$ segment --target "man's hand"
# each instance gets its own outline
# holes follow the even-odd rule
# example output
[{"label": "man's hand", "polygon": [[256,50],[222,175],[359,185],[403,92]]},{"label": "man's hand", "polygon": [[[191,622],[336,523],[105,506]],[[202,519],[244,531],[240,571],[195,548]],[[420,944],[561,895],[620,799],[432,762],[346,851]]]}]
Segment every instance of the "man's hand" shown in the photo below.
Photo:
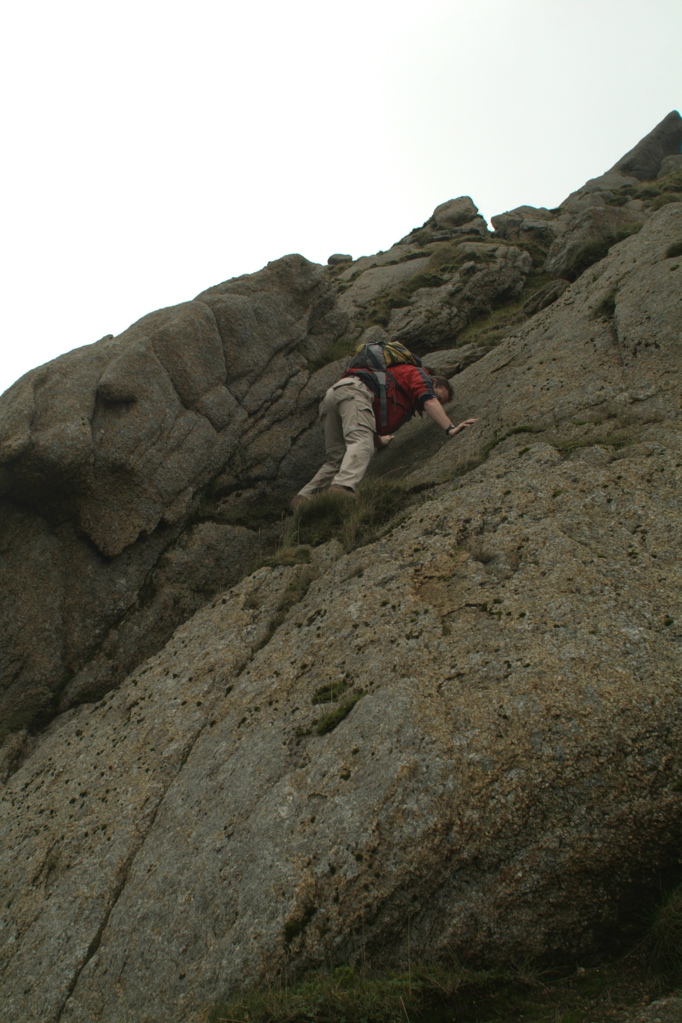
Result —
[{"label": "man's hand", "polygon": [[383,436],[375,433],[374,438],[374,444],[376,449],[379,450],[383,449],[394,439],[394,435],[387,435]]},{"label": "man's hand", "polygon": [[452,430],[448,431],[448,436],[451,438],[455,436],[466,428],[471,426],[477,422],[479,418],[471,418],[463,421],[459,424]]}]

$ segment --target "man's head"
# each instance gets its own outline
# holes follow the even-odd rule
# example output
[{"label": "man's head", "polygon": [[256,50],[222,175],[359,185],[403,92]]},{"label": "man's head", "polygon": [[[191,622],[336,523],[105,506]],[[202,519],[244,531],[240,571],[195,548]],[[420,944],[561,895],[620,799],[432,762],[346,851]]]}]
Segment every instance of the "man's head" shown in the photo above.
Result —
[{"label": "man's head", "polygon": [[446,378],[439,376],[432,376],[434,393],[442,405],[452,400],[453,396],[453,390],[449,382]]}]

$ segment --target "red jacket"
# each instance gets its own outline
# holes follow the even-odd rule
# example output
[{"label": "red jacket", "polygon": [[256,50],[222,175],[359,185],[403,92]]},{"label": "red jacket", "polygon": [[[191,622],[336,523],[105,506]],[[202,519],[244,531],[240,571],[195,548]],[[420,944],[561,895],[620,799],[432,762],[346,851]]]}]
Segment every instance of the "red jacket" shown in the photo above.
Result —
[{"label": "red jacket", "polygon": [[388,368],[386,372],[386,403],[387,421],[385,426],[381,426],[381,409],[379,385],[373,373],[369,370],[361,368],[347,370],[342,376],[358,375],[362,381],[375,395],[373,406],[377,433],[384,435],[392,434],[415,414],[415,410],[421,414],[425,402],[436,397],[433,388],[433,379],[424,369],[410,364],[398,364]]}]

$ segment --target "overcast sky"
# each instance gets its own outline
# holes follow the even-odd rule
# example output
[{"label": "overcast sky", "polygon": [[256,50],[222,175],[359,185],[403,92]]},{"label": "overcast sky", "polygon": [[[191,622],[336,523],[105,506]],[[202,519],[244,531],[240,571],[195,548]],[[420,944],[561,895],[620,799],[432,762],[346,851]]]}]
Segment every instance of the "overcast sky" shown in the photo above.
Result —
[{"label": "overcast sky", "polygon": [[572,190],[609,167],[682,101],[682,3],[673,0],[481,0],[260,0],[117,0],[26,0],[6,6],[0,24],[0,76],[2,80],[2,348],[0,392],[29,369],[65,351],[121,331],[150,310],[191,298],[202,289],[294,251],[320,263],[337,250],[359,256],[387,248],[449,198],[470,194],[486,218],[521,204],[556,206]]}]

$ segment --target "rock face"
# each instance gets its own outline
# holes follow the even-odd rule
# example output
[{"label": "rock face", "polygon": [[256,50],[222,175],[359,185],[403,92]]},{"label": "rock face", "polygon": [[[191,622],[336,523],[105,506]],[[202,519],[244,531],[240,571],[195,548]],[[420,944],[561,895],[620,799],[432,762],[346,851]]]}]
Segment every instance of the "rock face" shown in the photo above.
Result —
[{"label": "rock face", "polygon": [[495,306],[520,295],[532,263],[529,254],[513,246],[495,245],[484,243],[466,243],[458,246],[459,266],[446,276],[446,283],[439,286],[424,287],[415,291],[408,306],[391,310],[388,325],[389,332],[404,343],[421,351],[427,351],[444,342],[455,340],[472,320],[491,311]]},{"label": "rock face", "polygon": [[672,111],[643,139],[630,151],[615,164],[612,170],[625,175],[631,175],[641,181],[652,180],[657,176],[663,160],[671,154],[679,154],[682,150],[682,119],[677,111]]},{"label": "rock face", "polygon": [[[682,814],[681,780],[682,542],[682,204],[647,210],[641,226],[530,318],[518,312],[527,280],[539,272],[537,249],[504,239],[432,241],[438,225],[418,229],[391,252],[323,270],[291,256],[260,273],[210,289],[187,307],[145,318],[127,339],[108,339],[20,380],[6,404],[5,520],[7,670],[14,673],[7,706],[18,716],[25,692],[52,709],[59,691],[63,708],[44,729],[7,738],[8,779],[0,790],[2,1023],[200,1021],[216,1001],[247,984],[320,965],[434,959],[447,950],[497,963],[538,955],[584,955],[622,940],[679,854]],[[309,474],[320,438],[311,428],[317,400],[341,365],[314,366],[368,329],[367,305],[430,273],[433,320],[445,289],[480,278],[499,281],[514,271],[508,303],[521,318],[498,344],[454,343],[448,325],[421,335],[430,366],[453,377],[452,417],[479,416],[478,425],[450,442],[430,424],[413,420],[372,464],[372,476],[401,480],[411,502],[372,545],[345,552],[337,539],[251,573],[235,583],[259,544],[253,517]],[[127,415],[151,438],[146,409],[167,462],[177,421],[189,414],[173,473],[150,472],[150,499],[124,521],[142,484]],[[91,495],[113,492],[114,460],[98,448],[120,452],[120,521],[110,508],[100,522]],[[425,298],[415,286],[392,308],[416,334]],[[208,322],[213,315],[225,369],[206,325],[194,364],[187,323]],[[90,425],[102,378],[108,417],[102,441]],[[125,356],[147,367],[134,394],[135,375],[107,369]],[[69,659],[80,666],[61,689],[49,689]],[[165,360],[142,341],[160,328]],[[128,674],[116,688],[106,658]],[[153,466],[151,440],[138,456]]]},{"label": "rock face", "polygon": [[545,263],[545,269],[555,277],[573,280],[586,268],[583,264],[586,254],[589,261],[586,265],[591,265],[594,261],[594,249],[599,254],[605,254],[611,245],[625,237],[628,233],[641,226],[643,218],[640,212],[618,207],[592,206],[577,214],[567,230],[550,246]]},{"label": "rock face", "polygon": [[2,734],[81,699],[100,695],[167,639],[175,627],[215,592],[239,578],[258,553],[259,533],[242,528],[238,506],[222,508],[222,520],[206,529],[190,521],[203,513],[196,501],[211,480],[217,492],[240,494],[278,476],[285,493],[307,474],[294,442],[315,419],[321,383],[312,380],[308,365],[343,331],[346,321],[320,268],[295,255],[269,265],[264,271],[209,289],[192,302],[148,315],[121,335],[75,351],[27,374],[4,395],[0,416],[0,514],[6,584],[0,590],[2,613],[1,671]]}]

